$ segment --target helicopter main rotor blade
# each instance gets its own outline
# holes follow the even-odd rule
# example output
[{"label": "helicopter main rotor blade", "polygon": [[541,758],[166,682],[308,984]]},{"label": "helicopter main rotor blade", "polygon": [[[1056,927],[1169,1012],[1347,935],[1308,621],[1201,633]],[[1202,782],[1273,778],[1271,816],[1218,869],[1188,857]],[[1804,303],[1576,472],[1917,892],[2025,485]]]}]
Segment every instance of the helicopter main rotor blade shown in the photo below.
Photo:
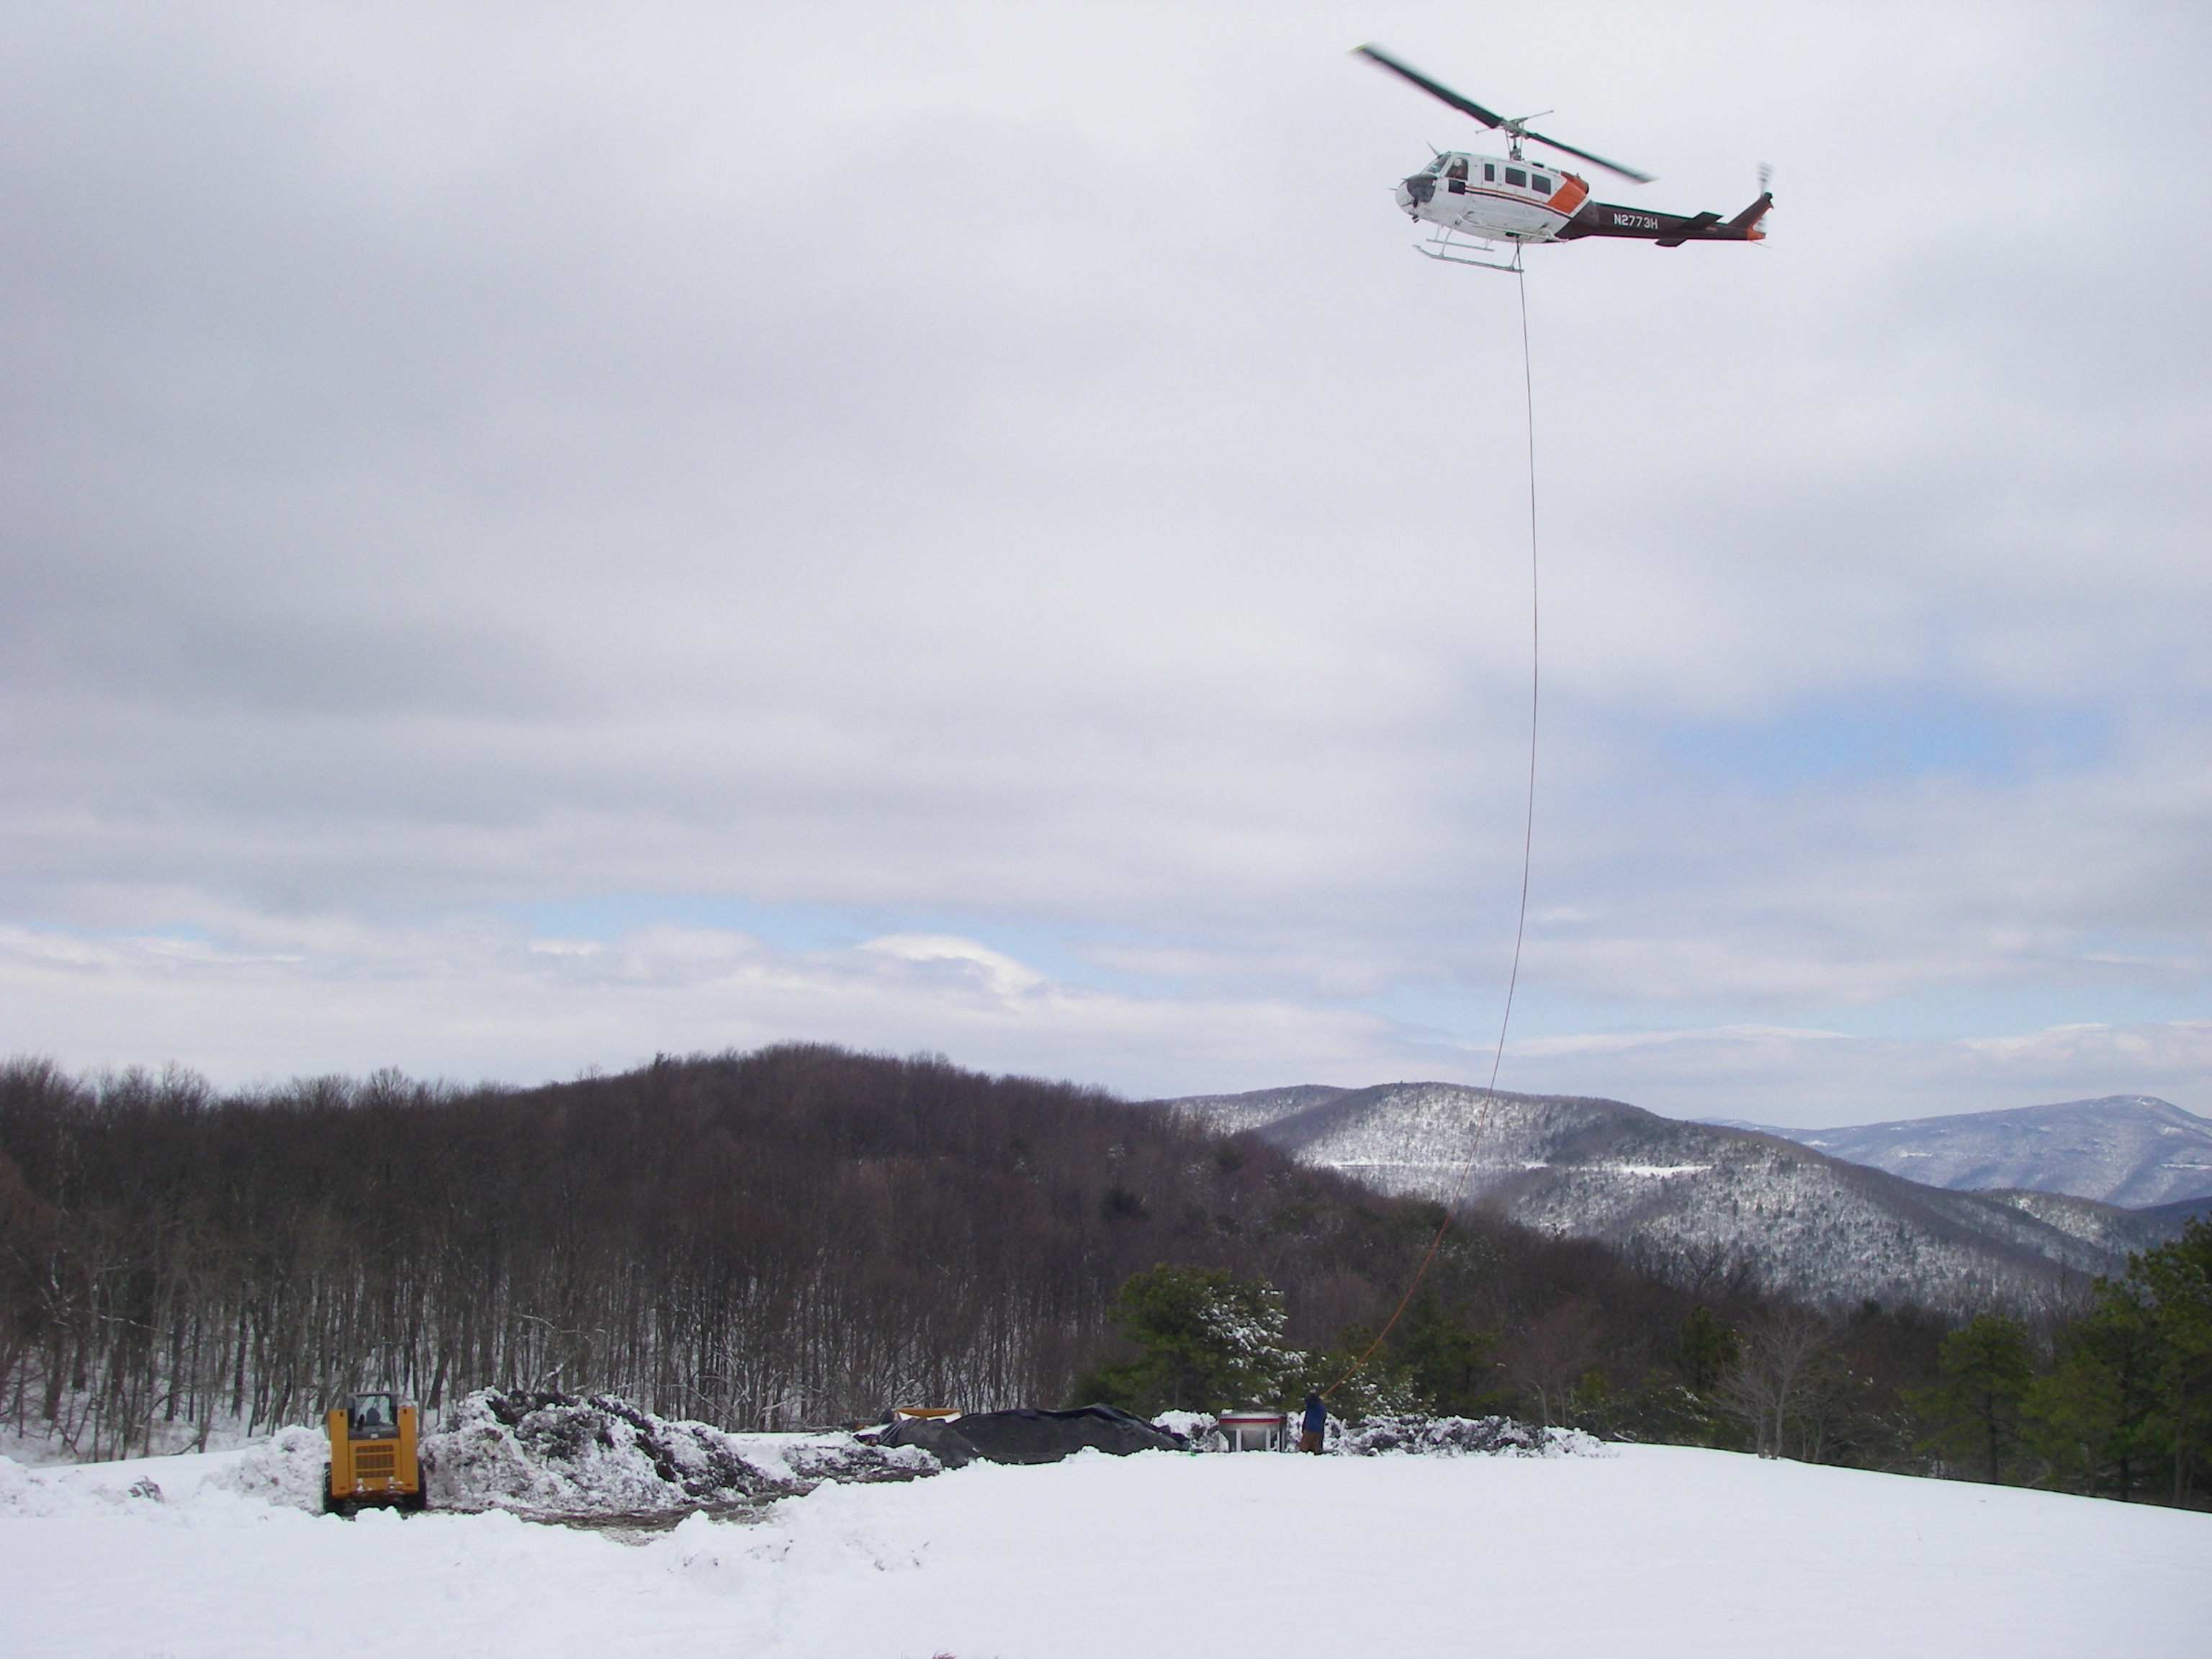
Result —
[{"label": "helicopter main rotor blade", "polygon": [[1381,66],[1403,78],[1450,106],[1469,115],[1492,129],[1504,125],[1505,119],[1398,61],[1370,43],[1355,49],[1358,54],[1365,56]]},{"label": "helicopter main rotor blade", "polygon": [[1543,137],[1518,125],[1516,121],[1498,115],[1405,64],[1370,43],[1355,49],[1357,52],[1404,79],[1450,106],[1473,117],[1492,129],[1504,128],[1514,134],[1588,161],[1635,183],[1650,183],[1654,176],[1614,162],[1582,149]]},{"label": "helicopter main rotor blade", "polygon": [[1525,138],[1579,158],[1635,183],[1650,183],[1655,176],[1612,161],[1583,149],[1547,137],[1526,128],[1517,128],[1517,131]]}]

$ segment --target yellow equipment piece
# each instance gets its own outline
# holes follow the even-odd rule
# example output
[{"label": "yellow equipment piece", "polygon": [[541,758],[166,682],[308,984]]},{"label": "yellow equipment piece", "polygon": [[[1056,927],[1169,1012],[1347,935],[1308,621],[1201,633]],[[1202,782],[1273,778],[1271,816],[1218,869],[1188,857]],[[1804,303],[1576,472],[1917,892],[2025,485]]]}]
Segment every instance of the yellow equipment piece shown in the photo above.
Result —
[{"label": "yellow equipment piece", "polygon": [[351,1395],[344,1407],[331,1409],[325,1415],[331,1454],[324,1500],[325,1512],[350,1516],[361,1507],[373,1504],[415,1510],[423,1508],[424,1491],[416,1448],[416,1407],[386,1392]]}]

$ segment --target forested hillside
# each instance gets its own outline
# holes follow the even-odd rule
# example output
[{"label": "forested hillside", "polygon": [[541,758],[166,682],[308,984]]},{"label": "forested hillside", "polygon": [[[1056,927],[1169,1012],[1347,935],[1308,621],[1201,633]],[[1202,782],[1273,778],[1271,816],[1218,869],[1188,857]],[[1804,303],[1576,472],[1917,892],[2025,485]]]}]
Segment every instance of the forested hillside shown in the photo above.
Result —
[{"label": "forested hillside", "polygon": [[1669,1119],[1613,1100],[1486,1092],[1462,1085],[1416,1082],[1356,1091],[1309,1087],[1164,1102],[1217,1127],[1246,1129],[1309,1166],[1352,1176],[1380,1191],[1431,1199],[1460,1191],[1505,1217],[1549,1235],[1603,1241],[1674,1277],[1699,1275],[1716,1261],[1747,1268],[1770,1291],[1843,1310],[1866,1302],[1938,1308],[1960,1319],[1992,1306],[2062,1316],[2079,1301],[2092,1278],[2122,1272],[2130,1254],[2170,1240],[2177,1223],[2058,1194],[1942,1191],[1760,1132]]},{"label": "forested hillside", "polygon": [[[1154,1409],[1162,1378],[1194,1361],[1179,1310],[1194,1297],[1266,1316],[1269,1388],[1288,1397],[1339,1376],[1401,1297],[1442,1214],[1431,1201],[1386,1196],[1243,1134],[1068,1085],[795,1045],[656,1063],[631,1073],[529,1090],[426,1088],[390,1074],[221,1097],[189,1073],[71,1079],[42,1061],[0,1066],[0,1425],[95,1458],[303,1420],[353,1387],[390,1383],[431,1410],[479,1386],[621,1394],[663,1413],[746,1429],[873,1419],[890,1403],[1064,1404],[1075,1391]],[[1560,1240],[1480,1214],[1455,1223],[1403,1322],[1331,1404],[1356,1413],[1365,1399],[1455,1413],[1504,1412],[1626,1437],[1739,1447],[1812,1461],[1960,1474],[2192,1504],[2212,1448],[2212,1227],[2135,1259],[2067,1321],[1942,1320],[1909,1308],[1821,1311],[1760,1291],[1753,1265],[1719,1261],[1668,1284],[1596,1242]]]},{"label": "forested hillside", "polygon": [[[632,1073],[530,1090],[435,1091],[388,1075],[222,1098],[191,1075],[75,1080],[35,1061],[0,1072],[0,1416],[94,1454],[146,1443],[154,1425],[296,1422],[347,1387],[390,1382],[430,1406],[479,1384],[618,1391],[660,1411],[742,1427],[872,1417],[890,1401],[1060,1404],[1077,1374],[1116,1352],[1108,1309],[1125,1279],[1162,1261],[1225,1269],[1281,1290],[1292,1343],[1316,1349],[1388,1312],[1435,1224],[1434,1205],[1380,1196],[1243,1137],[1223,1138],[1182,1116],[1058,1084],[970,1074],[943,1063],[791,1046],[748,1054],[661,1061]],[[1452,1321],[1482,1335],[1502,1401],[1556,1402],[1594,1371],[1628,1387],[1668,1361],[1692,1298],[1630,1271],[1606,1250],[1485,1223],[1455,1232],[1432,1281]],[[1758,1316],[1756,1297],[1716,1282],[1703,1299],[1739,1320]]]},{"label": "forested hillside", "polygon": [[1823,1129],[1769,1130],[1845,1160],[1870,1164],[1915,1181],[1942,1188],[2022,1189],[2071,1194],[2144,1210],[2212,1195],[2212,1122],[2154,1097],[2129,1094],[2039,1106]]}]

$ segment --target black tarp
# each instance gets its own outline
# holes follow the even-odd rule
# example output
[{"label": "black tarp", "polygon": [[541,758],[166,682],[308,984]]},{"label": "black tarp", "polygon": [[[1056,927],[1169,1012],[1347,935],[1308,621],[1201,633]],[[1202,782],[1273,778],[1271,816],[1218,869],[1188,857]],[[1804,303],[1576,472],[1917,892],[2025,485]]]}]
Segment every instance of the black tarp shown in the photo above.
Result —
[{"label": "black tarp", "polygon": [[878,1446],[912,1445],[929,1451],[948,1467],[957,1468],[975,1458],[1007,1464],[1038,1464],[1055,1462],[1087,1447],[1120,1456],[1146,1449],[1182,1450],[1188,1443],[1183,1437],[1112,1407],[1095,1405],[1057,1412],[1032,1408],[965,1414],[955,1419],[911,1419],[896,1422],[876,1438]]}]

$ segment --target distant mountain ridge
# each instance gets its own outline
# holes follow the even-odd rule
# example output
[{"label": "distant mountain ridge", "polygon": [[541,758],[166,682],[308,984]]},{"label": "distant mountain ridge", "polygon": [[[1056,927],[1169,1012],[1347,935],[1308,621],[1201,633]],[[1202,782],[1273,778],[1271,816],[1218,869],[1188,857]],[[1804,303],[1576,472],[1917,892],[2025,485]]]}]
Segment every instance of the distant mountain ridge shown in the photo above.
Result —
[{"label": "distant mountain ridge", "polygon": [[1848,1161],[1885,1170],[1923,1184],[1951,1189],[2014,1188],[2070,1194],[2132,1208],[2151,1208],[2212,1196],[2212,1122],[2156,1097],[2131,1094],[2009,1109],[1824,1129],[1795,1129],[1721,1119],[1708,1121],[1783,1137]]},{"label": "distant mountain ridge", "polygon": [[1215,1127],[1249,1131],[1306,1164],[1335,1170],[1389,1193],[1447,1199],[1473,1153],[1465,1196],[1544,1232],[1607,1241],[1681,1279],[1746,1267],[1770,1288],[1823,1304],[1911,1301],[1947,1308],[2048,1304],[2178,1231],[2179,1222],[2051,1192],[1960,1192],[1939,1189],[1834,1157],[1775,1133],[1673,1120],[1613,1100],[1498,1094],[1435,1082],[1354,1090],[1315,1085],[1165,1102]]}]

